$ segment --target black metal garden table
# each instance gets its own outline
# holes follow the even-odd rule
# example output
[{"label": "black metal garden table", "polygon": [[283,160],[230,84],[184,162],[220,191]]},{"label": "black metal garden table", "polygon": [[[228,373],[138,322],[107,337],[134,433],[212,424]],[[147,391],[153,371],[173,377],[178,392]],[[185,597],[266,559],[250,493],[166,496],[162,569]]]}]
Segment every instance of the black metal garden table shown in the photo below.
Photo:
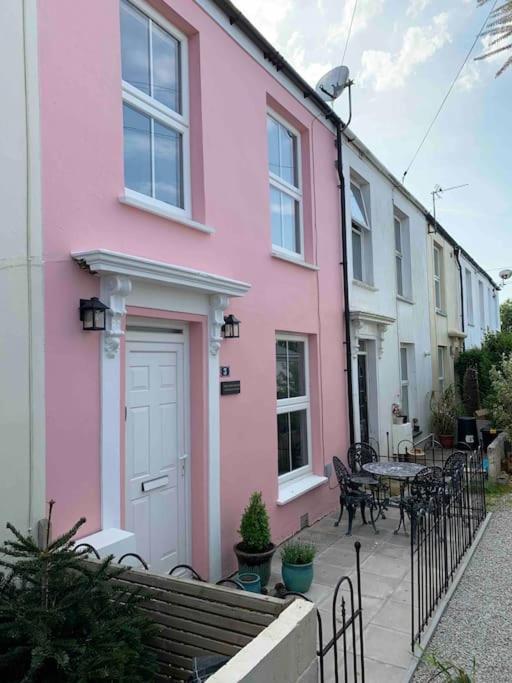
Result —
[{"label": "black metal garden table", "polygon": [[400,520],[397,528],[394,532],[396,535],[403,525],[405,532],[405,517],[404,513],[405,507],[405,492],[408,482],[424,469],[426,465],[420,465],[415,463],[403,462],[372,462],[361,465],[363,469],[370,474],[376,477],[381,477],[400,481],[400,500],[398,506],[400,510]]}]

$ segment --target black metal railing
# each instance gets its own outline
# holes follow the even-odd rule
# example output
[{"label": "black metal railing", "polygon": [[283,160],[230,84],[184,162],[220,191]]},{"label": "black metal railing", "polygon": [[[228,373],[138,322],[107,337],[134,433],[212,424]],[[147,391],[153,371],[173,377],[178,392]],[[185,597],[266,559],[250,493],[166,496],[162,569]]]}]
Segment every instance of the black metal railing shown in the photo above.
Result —
[{"label": "black metal railing", "polygon": [[[317,607],[317,652],[319,667],[319,682],[326,682],[326,659],[332,652],[335,683],[346,683],[357,680],[365,683],[363,620],[361,591],[360,554],[361,545],[359,541],[354,544],[356,555],[356,568],[355,587],[353,580],[347,576],[340,577],[335,588],[331,603],[331,613],[332,637],[324,645],[324,635],[325,631],[321,614]],[[284,596],[295,596],[313,602],[302,593],[287,592]],[[338,649],[341,640],[341,653]]]},{"label": "black metal railing", "polygon": [[[411,647],[413,651],[419,642],[439,602],[447,591],[466,552],[471,545],[486,514],[484,481],[485,477],[481,452],[466,450],[444,455],[442,477],[427,499],[415,499],[413,494],[409,499],[407,510],[411,522],[410,549],[412,599],[411,604]],[[426,464],[436,470],[442,463],[436,465]]]}]

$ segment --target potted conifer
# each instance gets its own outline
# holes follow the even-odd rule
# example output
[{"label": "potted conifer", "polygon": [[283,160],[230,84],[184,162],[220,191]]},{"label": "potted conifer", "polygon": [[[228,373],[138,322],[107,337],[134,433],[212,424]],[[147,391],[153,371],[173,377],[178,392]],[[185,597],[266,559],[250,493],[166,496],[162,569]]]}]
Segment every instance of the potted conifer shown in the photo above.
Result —
[{"label": "potted conifer", "polygon": [[454,436],[458,409],[453,386],[449,386],[437,396],[433,395],[431,399],[431,426],[432,430],[436,435],[443,448],[451,448],[454,444]]},{"label": "potted conifer", "polygon": [[276,548],[271,541],[271,535],[268,514],[261,492],[253,492],[248,505],[245,509],[242,517],[239,532],[242,540],[233,547],[238,560],[239,573],[252,572],[259,574],[261,581],[261,587],[265,589],[270,577],[271,561]]},{"label": "potted conifer", "polygon": [[284,545],[281,551],[282,567],[282,575],[283,581],[288,591],[304,593],[310,589],[313,578],[313,562],[316,551],[314,545],[301,541],[291,541]]}]

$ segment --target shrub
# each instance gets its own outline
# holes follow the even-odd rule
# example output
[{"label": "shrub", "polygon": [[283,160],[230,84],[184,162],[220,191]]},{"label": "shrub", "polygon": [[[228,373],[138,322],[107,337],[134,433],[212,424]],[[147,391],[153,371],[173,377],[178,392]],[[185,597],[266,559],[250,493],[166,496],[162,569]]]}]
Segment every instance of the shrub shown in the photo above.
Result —
[{"label": "shrub", "polygon": [[492,398],[491,409],[494,421],[497,427],[507,431],[510,440],[512,433],[512,356],[506,357],[504,356],[500,365],[491,369],[492,391]]},{"label": "shrub", "polygon": [[478,371],[472,367],[468,367],[465,372],[464,377],[462,397],[465,411],[467,416],[474,416],[475,412],[481,408],[479,386]]},{"label": "shrub", "polygon": [[281,558],[284,564],[294,564],[301,565],[310,564],[314,559],[316,552],[316,547],[312,544],[300,541],[291,541],[285,544],[281,550]]},{"label": "shrub", "polygon": [[474,368],[477,372],[481,403],[487,407],[487,399],[491,389],[490,374],[492,363],[487,350],[483,348],[478,348],[465,351],[459,354],[455,362],[455,368],[457,375],[459,393],[463,396],[464,392],[463,382],[467,368]]},{"label": "shrub", "polygon": [[268,515],[266,507],[263,501],[261,492],[254,492],[251,496],[249,504],[245,509],[241,521],[239,532],[242,538],[243,548],[246,552],[255,553],[266,552],[271,544],[271,535]]},{"label": "shrub", "polygon": [[[41,550],[30,536],[24,536],[11,525],[7,525],[16,539],[4,542],[0,578],[0,680],[6,683],[24,682],[37,683],[95,683],[100,681],[134,683],[153,680],[157,669],[156,659],[147,646],[156,629],[138,606],[145,598],[142,593],[125,591],[111,580],[124,570],[111,566],[112,556],[93,567],[82,560],[86,552],[74,552],[72,538],[86,520],[81,518],[71,530],[51,543],[47,533],[46,544]],[[50,525],[53,502],[50,502]]]},{"label": "shrub", "polygon": [[431,396],[431,429],[437,436],[444,435],[454,435],[456,421],[459,411],[453,386],[451,385],[444,390],[439,396],[435,395]]}]

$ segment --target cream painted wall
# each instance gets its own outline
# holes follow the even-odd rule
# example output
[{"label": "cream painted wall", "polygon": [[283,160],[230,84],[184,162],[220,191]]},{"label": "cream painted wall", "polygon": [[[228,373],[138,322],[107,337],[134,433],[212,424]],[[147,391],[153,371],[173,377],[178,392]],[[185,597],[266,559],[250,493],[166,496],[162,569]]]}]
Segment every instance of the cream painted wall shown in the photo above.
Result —
[{"label": "cream painted wall", "polygon": [[5,132],[0,149],[0,205],[2,209],[0,235],[0,309],[2,313],[2,331],[0,335],[0,430],[3,438],[0,453],[0,541],[5,538],[5,522],[10,521],[23,531],[28,531],[44,514],[44,428],[42,291],[39,168],[38,158],[39,138],[37,70],[36,0],[3,0],[0,4],[0,84],[4,105],[0,110],[0,129]]}]

